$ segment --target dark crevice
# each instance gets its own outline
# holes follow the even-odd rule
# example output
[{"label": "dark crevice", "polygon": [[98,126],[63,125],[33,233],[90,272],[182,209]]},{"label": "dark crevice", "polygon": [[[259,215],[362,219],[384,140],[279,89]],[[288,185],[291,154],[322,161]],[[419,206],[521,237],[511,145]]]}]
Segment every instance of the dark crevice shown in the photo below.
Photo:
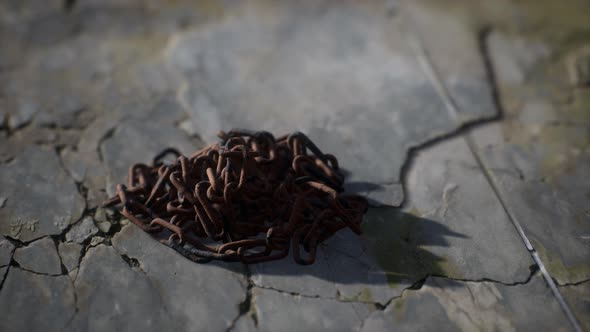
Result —
[{"label": "dark crevice", "polygon": [[10,265],[9,264],[6,268],[5,272],[0,277],[0,293],[2,289],[6,279],[7,279],[8,273],[10,269]]},{"label": "dark crevice", "polygon": [[461,282],[481,283],[484,282],[497,284],[510,287],[528,284],[531,280],[537,273],[539,270],[537,265],[533,265],[535,268],[530,269],[530,274],[525,280],[521,281],[517,281],[509,283],[492,279],[487,278],[475,279],[470,279],[454,278],[442,275],[434,274],[430,274],[426,277],[433,277],[442,278],[454,281]]},{"label": "dark crevice", "polygon": [[566,283],[560,283],[562,284],[556,282],[556,283],[558,286],[559,287],[573,287],[582,285],[586,283],[590,283],[590,279],[586,279],[581,281]]},{"label": "dark crevice", "polygon": [[477,33],[477,42],[479,53],[483,61],[485,71],[489,88],[495,108],[497,112],[496,120],[501,120],[505,113],[501,101],[501,96],[497,79],[490,53],[488,43],[488,39],[493,31],[492,26],[483,26]]},{"label": "dark crevice", "polygon": [[51,236],[50,238],[53,240],[55,248],[59,258],[60,264],[60,266],[62,273],[60,274],[64,275],[68,274],[68,271],[63,262],[62,256],[61,255],[59,251],[59,246],[60,240],[58,236]]},{"label": "dark crevice", "polygon": [[107,140],[113,136],[117,128],[117,125],[113,127],[108,129],[99,139],[97,143],[96,149],[98,156],[100,162],[103,163],[104,161],[104,157],[101,150],[102,144]]},{"label": "dark crevice", "polygon": [[398,299],[402,298],[406,292],[415,291],[420,291],[428,279],[433,277],[437,278],[450,280],[465,283],[476,283],[485,282],[498,284],[503,285],[509,287],[520,286],[528,284],[534,276],[538,274],[538,267],[534,265],[530,267],[531,274],[523,281],[519,281],[511,283],[507,283],[485,278],[474,280],[454,278],[450,278],[446,276],[442,275],[438,275],[430,274],[421,279],[417,280],[414,284],[402,290],[401,294],[392,298],[384,304],[374,303],[375,307],[379,310],[383,311],[393,302]]},{"label": "dark crevice", "polygon": [[[488,27],[483,27],[477,34],[479,52],[483,60],[484,68],[489,84],[489,89],[496,112],[493,116],[488,116],[462,123],[458,123],[458,127],[453,130],[429,139],[422,143],[411,147],[407,151],[405,161],[402,166],[400,172],[400,181],[402,185],[403,199],[400,208],[405,207],[410,194],[407,189],[407,181],[409,172],[412,168],[415,162],[416,157],[422,150],[427,149],[448,140],[459,137],[463,137],[475,129],[502,120],[504,112],[501,106],[499,91],[497,87],[496,79],[487,47],[486,40],[492,30]],[[446,92],[451,100],[452,96]],[[429,65],[432,66],[429,60],[427,59]]]},{"label": "dark crevice", "polygon": [[397,299],[402,298],[405,292],[408,291],[417,291],[421,289],[426,282],[429,277],[428,275],[418,280],[408,287],[402,290],[402,292],[398,295],[393,297],[383,304],[379,303],[374,303],[376,309],[382,311],[386,309],[391,303]]},{"label": "dark crevice", "polygon": [[146,278],[150,286],[157,292],[163,311],[172,319],[172,315],[167,306],[165,302],[162,290],[158,283],[153,280],[150,276],[143,268],[141,262],[137,259],[126,254],[120,252],[113,246],[110,247],[125,261],[132,271],[138,271],[143,274]]},{"label": "dark crevice", "polygon": [[66,323],[63,330],[67,330],[67,329],[72,323],[79,312],[78,300],[78,296],[77,291],[75,285],[75,279],[69,278],[70,280],[73,292],[74,300],[74,312],[72,316]]},{"label": "dark crevice", "polygon": [[255,326],[259,325],[258,324],[257,315],[253,303],[253,299],[252,290],[255,286],[251,279],[251,272],[249,266],[244,265],[247,284],[246,295],[243,301],[238,305],[239,311],[238,315],[233,319],[230,325],[226,330],[228,332],[233,330],[238,320],[250,314],[250,318],[254,321]]},{"label": "dark crevice", "polygon": [[491,123],[496,122],[501,118],[497,116],[490,118],[484,118],[459,125],[455,130],[445,133],[426,141],[423,143],[410,147],[407,151],[405,159],[400,171],[400,176],[403,194],[403,200],[399,207],[401,208],[405,208],[410,194],[407,188],[408,187],[407,183],[409,172],[413,167],[420,152],[436,145],[452,139],[462,137],[473,130]]},{"label": "dark crevice", "polygon": [[44,276],[56,277],[63,276],[68,275],[66,274],[52,274],[39,272],[31,270],[28,269],[23,267],[17,262],[13,259],[12,258],[10,265],[10,267],[17,268],[23,271],[34,274]]},{"label": "dark crevice", "polygon": [[134,270],[140,270],[145,273],[141,268],[140,264],[138,260],[134,258],[132,258],[125,254],[120,254],[121,258]]},{"label": "dark crevice", "polygon": [[23,123],[16,127],[12,127],[8,126],[9,121],[10,123],[10,118],[15,116],[9,113],[6,117],[5,122],[7,125],[3,129],[6,133],[6,139],[8,139],[14,136],[18,131],[22,131],[27,129],[32,125],[34,117],[36,114],[32,116],[29,120]]}]

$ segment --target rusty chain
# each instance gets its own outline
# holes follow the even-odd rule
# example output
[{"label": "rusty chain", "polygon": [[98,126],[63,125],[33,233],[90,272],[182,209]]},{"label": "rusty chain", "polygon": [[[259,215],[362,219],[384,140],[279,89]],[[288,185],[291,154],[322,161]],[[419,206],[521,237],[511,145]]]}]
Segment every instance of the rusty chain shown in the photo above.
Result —
[{"label": "rusty chain", "polygon": [[[344,179],[335,156],[323,153],[307,136],[298,132],[277,138],[265,131],[234,130],[219,133],[220,143],[210,145],[188,157],[169,147],[156,156],[150,165],[137,163],[129,168],[126,185],[117,184],[115,196],[105,201],[102,206],[120,205],[123,216],[167,245],[193,261],[202,263],[217,260],[256,263],[285,258],[292,249],[294,261],[304,265],[314,263],[318,244],[346,226],[359,235],[362,217],[368,207],[364,197],[342,194]],[[171,155],[177,159],[172,165],[164,163],[165,158]]]}]

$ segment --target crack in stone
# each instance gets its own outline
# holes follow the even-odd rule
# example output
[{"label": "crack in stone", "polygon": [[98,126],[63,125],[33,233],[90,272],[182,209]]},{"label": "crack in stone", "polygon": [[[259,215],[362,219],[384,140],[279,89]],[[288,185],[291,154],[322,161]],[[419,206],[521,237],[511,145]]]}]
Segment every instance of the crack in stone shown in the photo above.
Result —
[{"label": "crack in stone", "polygon": [[249,266],[245,264],[245,270],[247,285],[246,292],[246,296],[244,300],[239,305],[239,312],[237,316],[231,321],[230,326],[226,330],[226,332],[232,331],[235,327],[235,325],[239,319],[246,316],[250,313],[251,317],[256,327],[258,324],[256,309],[254,308],[252,289],[256,287],[251,279],[251,272]]},{"label": "crack in stone", "polygon": [[[520,223],[510,208],[506,203],[497,186],[497,182],[494,177],[481,158],[475,141],[471,134],[472,125],[461,136],[467,145],[473,157],[480,168],[494,194],[527,248],[533,259],[537,264],[547,284],[566,315],[575,331],[581,331],[581,328],[568,305],[563,298],[549,273],[546,269],[543,262],[529,240]],[[424,47],[423,43],[420,38],[411,34],[408,38],[415,50],[416,55],[424,70],[438,92],[452,118],[459,122],[459,116],[458,107],[453,97],[446,87]],[[477,38],[480,54],[483,59],[486,72],[493,94],[493,98],[497,112],[496,116],[490,119],[484,119],[485,121],[502,119],[503,112],[500,101],[498,86],[492,64],[487,41],[492,29],[486,26],[478,31]]]},{"label": "crack in stone", "polygon": [[588,283],[590,282],[590,279],[586,279],[580,281],[568,283],[556,283],[558,287],[572,287],[579,286],[583,284]]},{"label": "crack in stone", "polygon": [[64,329],[70,328],[69,327],[72,323],[77,315],[78,315],[79,311],[77,290],[75,286],[75,282],[77,279],[78,274],[76,274],[76,276],[73,280],[69,274],[68,273],[68,278],[70,281],[72,287],[74,299],[74,312],[72,316],[65,325]]},{"label": "crack in stone", "polygon": [[61,155],[59,148],[55,147],[54,150],[57,156],[58,162],[62,169],[66,174],[76,185],[77,190],[79,195],[84,199],[84,206],[81,215],[79,219],[71,223],[62,231],[60,235],[65,235],[73,226],[75,224],[90,214],[88,199],[87,194],[89,189],[83,185],[83,182],[77,182],[72,175],[69,169],[66,167]]},{"label": "crack in stone", "polygon": [[[499,284],[509,287],[513,287],[522,286],[528,284],[532,279],[536,275],[538,275],[538,269],[531,269],[530,275],[523,281],[519,281],[512,283],[507,283],[490,279],[483,279],[473,280],[447,277],[443,275],[438,275],[430,274],[419,280],[410,286],[402,290],[400,294],[389,299],[385,304],[373,303],[378,310],[383,311],[390,306],[393,301],[403,298],[406,292],[416,291],[420,291],[428,279],[433,277],[455,281],[465,283],[480,283],[485,282]],[[472,298],[475,298],[472,293],[471,288],[466,285],[466,287],[471,295]],[[361,325],[361,329],[366,321],[370,316],[368,316]]]},{"label": "crack in stone", "polygon": [[0,292],[2,289],[7,276],[10,269],[10,265],[8,265],[7,264],[5,273],[1,276],[0,283]]},{"label": "crack in stone", "polygon": [[104,161],[104,157],[101,150],[103,144],[114,135],[115,132],[118,127],[118,123],[120,123],[122,119],[120,119],[117,124],[110,128],[105,131],[102,136],[98,139],[96,147],[96,151],[98,155],[99,160],[102,164]]},{"label": "crack in stone", "polygon": [[162,308],[172,321],[173,317],[166,304],[164,298],[161,288],[157,286],[157,284],[143,268],[141,262],[137,258],[131,257],[127,254],[123,254],[117,250],[114,246],[110,246],[127,264],[133,271],[139,271],[145,275],[151,287],[157,292]]},{"label": "crack in stone", "polygon": [[52,274],[39,272],[27,269],[19,265],[16,261],[12,260],[10,266],[21,270],[32,274],[44,276],[56,277],[63,276],[67,275],[67,273],[63,273],[63,271],[59,274]]},{"label": "crack in stone", "polygon": [[344,300],[340,298],[336,297],[329,297],[317,295],[311,295],[305,294],[289,291],[284,290],[268,286],[253,285],[253,288],[257,288],[261,289],[270,290],[283,294],[287,294],[291,296],[298,297],[308,298],[313,299],[330,300],[335,301],[342,303],[349,303],[370,304],[375,305],[379,303],[375,302],[367,301],[347,300]]}]

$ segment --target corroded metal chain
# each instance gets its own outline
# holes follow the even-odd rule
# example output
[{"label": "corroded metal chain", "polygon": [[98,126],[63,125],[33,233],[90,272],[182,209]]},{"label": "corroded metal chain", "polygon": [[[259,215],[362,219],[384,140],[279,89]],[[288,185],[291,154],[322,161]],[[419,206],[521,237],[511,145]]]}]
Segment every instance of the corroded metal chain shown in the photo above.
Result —
[{"label": "corroded metal chain", "polygon": [[[267,132],[254,132],[241,130],[219,133],[220,143],[210,145],[187,158],[174,149],[166,149],[154,158],[151,165],[135,164],[130,167],[126,185],[120,184],[116,187],[117,194],[103,203],[104,206],[120,205],[123,216],[170,247],[196,262],[207,262],[213,259],[254,263],[269,261],[284,258],[292,250],[294,260],[300,264],[312,264],[315,260],[317,245],[345,226],[359,235],[361,231],[360,225],[367,208],[367,201],[359,196],[341,194],[344,179],[335,156],[322,153],[308,137],[299,132],[277,138]],[[177,159],[172,165],[162,161],[170,154]]]}]

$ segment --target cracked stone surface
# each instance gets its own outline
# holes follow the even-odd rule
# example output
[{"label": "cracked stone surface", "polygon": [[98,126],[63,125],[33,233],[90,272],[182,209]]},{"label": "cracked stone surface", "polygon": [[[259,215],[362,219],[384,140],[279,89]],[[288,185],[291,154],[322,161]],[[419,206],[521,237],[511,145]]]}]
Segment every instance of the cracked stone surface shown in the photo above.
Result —
[{"label": "cracked stone surface", "polygon": [[[159,289],[160,299],[162,306],[172,313],[179,328],[186,329],[208,331],[215,331],[227,329],[239,312],[239,304],[245,299],[246,280],[241,272],[241,266],[222,264],[208,264],[204,265],[196,264],[179,255],[173,250],[153,240],[145,233],[133,225],[127,225],[113,239],[113,246],[121,254],[137,260],[142,273]],[[212,288],[212,282],[219,286]]]},{"label": "cracked stone surface", "polygon": [[590,308],[590,281],[586,281],[581,283],[560,287],[560,291],[561,291],[565,299],[571,307],[573,313],[576,317],[582,326],[586,330],[590,329],[590,314],[588,309]]},{"label": "cracked stone surface", "polygon": [[258,329],[262,331],[275,331],[288,326],[291,331],[309,331],[313,330],[332,331],[358,330],[364,320],[372,310],[371,305],[355,303],[345,303],[328,299],[293,296],[271,290],[255,288],[253,290],[254,304],[259,322]]},{"label": "cracked stone surface", "polygon": [[192,142],[189,136],[176,128],[175,123],[179,121],[185,116],[180,105],[170,100],[163,100],[154,105],[151,111],[124,120],[118,124],[111,135],[102,142],[100,150],[109,172],[108,183],[109,194],[114,194],[114,186],[119,183],[125,183],[128,166],[138,162],[149,163],[153,157],[167,147],[173,146],[186,155],[197,150],[199,146]]},{"label": "cracked stone surface", "polygon": [[87,239],[97,234],[99,230],[95,224],[92,217],[85,217],[79,222],[73,225],[67,233],[65,237],[68,242],[74,242],[80,244],[84,242]]},{"label": "cracked stone surface", "polygon": [[152,282],[149,277],[139,270],[133,270],[112,247],[100,245],[88,250],[80,266],[78,274],[74,284],[77,297],[77,306],[78,310],[71,324],[71,330],[85,330],[90,328],[100,331],[119,330],[152,331],[175,328],[176,321],[163,302],[157,285]]},{"label": "cracked stone surface", "polygon": [[13,259],[25,270],[43,274],[56,275],[61,274],[61,262],[54,241],[49,238],[43,238],[32,243],[25,247],[15,249]]},{"label": "cracked stone surface", "polygon": [[437,234],[437,227],[428,226],[424,227],[414,220],[404,235],[410,244],[417,244],[419,248],[433,255],[435,270],[432,274],[472,280],[490,279],[509,283],[526,279],[529,274],[529,267],[534,263],[509,219],[490,187],[463,139],[449,139],[435,146],[419,151],[407,179],[407,188],[409,195],[405,209],[418,218],[429,220],[440,228],[447,229],[447,234]]},{"label": "cracked stone surface", "polygon": [[77,243],[69,243],[60,243],[58,247],[59,254],[61,258],[61,261],[69,273],[70,272],[78,267],[82,251],[82,245]]},{"label": "cracked stone surface", "polygon": [[349,231],[343,231],[332,238],[319,248],[316,263],[308,268],[295,264],[291,256],[274,264],[263,263],[251,267],[252,275],[251,279],[256,286],[300,294],[307,296],[318,296],[323,298],[385,303],[402,290],[404,285],[409,286],[413,281],[405,280],[407,284],[396,285],[388,282],[388,275],[373,256],[364,254],[367,249],[364,243],[358,241],[358,237]]},{"label": "cracked stone surface", "polygon": [[10,198],[0,210],[0,234],[18,239],[22,241],[28,241],[48,235],[58,235],[71,224],[80,218],[85,205],[84,200],[79,194],[74,182],[66,173],[60,165],[55,152],[43,147],[30,146],[18,157],[9,163],[0,164],[0,178],[2,195]]},{"label": "cracked stone surface", "polygon": [[0,236],[0,268],[9,264],[14,251],[15,247],[9,240],[2,236]]},{"label": "cracked stone surface", "polygon": [[[479,330],[490,331],[495,330],[510,331],[546,329],[551,330],[570,329],[569,323],[541,277],[534,277],[526,284],[510,286],[487,282],[462,282],[434,277],[428,279],[420,290],[407,290],[402,297],[395,299],[382,311],[374,311],[364,323],[361,331],[404,331],[427,330],[450,331],[454,330],[471,331]],[[428,313],[429,318],[424,320],[424,313]]]},{"label": "cracked stone surface", "polygon": [[427,5],[418,1],[411,1],[403,0],[401,8],[401,14],[416,37],[420,39],[431,63],[457,107],[456,119],[461,123],[493,117],[497,115],[486,66],[479,43],[478,36],[473,30],[468,19],[460,18],[446,10]]},{"label": "cracked stone surface", "polygon": [[[374,331],[379,330],[569,330],[572,326],[553,294],[559,291],[582,329],[588,329],[589,215],[590,136],[588,60],[589,2],[564,0],[556,7],[551,0],[518,1],[424,0],[337,2],[252,1],[241,3],[217,1],[38,1],[0,2],[0,119],[0,297],[0,330],[51,331],[139,331],[186,330],[223,331],[292,330]],[[303,130],[325,151],[335,154],[349,174],[346,190],[367,195],[372,205],[364,220],[361,237],[345,229],[320,245],[315,265],[299,267],[291,258],[252,266],[220,263],[194,264],[153,239],[110,209],[100,208],[100,204],[124,178],[131,163],[146,162],[169,145],[189,154],[212,140],[217,131],[236,127],[268,130],[278,134]],[[549,273],[542,276],[513,222],[520,226]],[[557,290],[547,287],[542,277],[555,279]]]},{"label": "cracked stone surface", "polygon": [[11,267],[0,291],[0,309],[3,313],[3,318],[0,322],[0,329],[7,331],[62,331],[73,316],[75,311],[74,291],[71,282],[67,276],[50,276],[32,273]]},{"label": "cracked stone surface", "polygon": [[460,138],[454,138],[420,151],[416,157],[407,179],[407,189],[409,193],[404,211],[391,208],[371,208],[365,217],[360,243],[352,232],[341,232],[320,247],[317,262],[311,266],[300,266],[292,262],[291,258],[277,262],[259,264],[253,267],[252,279],[255,285],[313,296],[354,300],[380,303],[385,304],[390,298],[400,295],[403,290],[428,275],[434,275],[473,280],[490,279],[508,283],[526,280],[530,273],[529,268],[534,262],[476,163],[465,142]]},{"label": "cracked stone surface", "polygon": [[[216,128],[271,128],[278,133],[299,129],[306,132],[324,149],[338,154],[341,165],[351,171],[349,190],[366,193],[376,204],[400,205],[402,198],[399,173],[408,149],[456,128],[458,124],[447,111],[435,88],[416,60],[416,55],[396,20],[386,14],[385,5],[378,2],[370,5],[350,3],[340,6],[321,4],[293,6],[283,3],[270,6],[245,8],[241,16],[231,13],[211,26],[190,31],[176,39],[169,45],[169,61],[185,78],[187,86],[180,97],[194,118],[191,128],[207,140],[214,138]],[[484,81],[477,93],[455,89],[458,95],[471,94],[464,98],[466,119],[495,115],[496,111],[490,103],[491,93]],[[455,74],[454,83],[471,88],[480,77],[467,80]],[[479,66],[467,57],[453,57],[461,71],[466,60],[472,68]],[[472,45],[461,45],[460,52]],[[477,72],[484,72],[485,68],[477,68]]]},{"label": "cracked stone surface", "polygon": [[[561,284],[579,282],[590,278],[590,253],[587,249],[590,225],[587,221],[590,216],[589,203],[590,183],[580,180],[590,176],[590,124],[587,104],[583,109],[581,97],[589,91],[567,91],[567,73],[562,66],[564,60],[560,58],[538,70],[536,79],[515,80],[505,73],[514,69],[513,63],[531,63],[518,68],[519,76],[527,77],[535,66],[548,59],[550,50],[548,44],[542,47],[537,44],[529,45],[520,40],[499,34],[493,34],[488,42],[500,90],[504,96],[503,103],[507,113],[511,115],[509,120],[473,132],[482,159],[494,178],[509,210],[521,224],[532,245],[542,258],[551,275]],[[563,101],[564,97],[572,100],[567,102]],[[573,52],[564,50],[565,55]],[[526,62],[519,59],[526,56]],[[521,54],[522,48],[528,51]]]}]

